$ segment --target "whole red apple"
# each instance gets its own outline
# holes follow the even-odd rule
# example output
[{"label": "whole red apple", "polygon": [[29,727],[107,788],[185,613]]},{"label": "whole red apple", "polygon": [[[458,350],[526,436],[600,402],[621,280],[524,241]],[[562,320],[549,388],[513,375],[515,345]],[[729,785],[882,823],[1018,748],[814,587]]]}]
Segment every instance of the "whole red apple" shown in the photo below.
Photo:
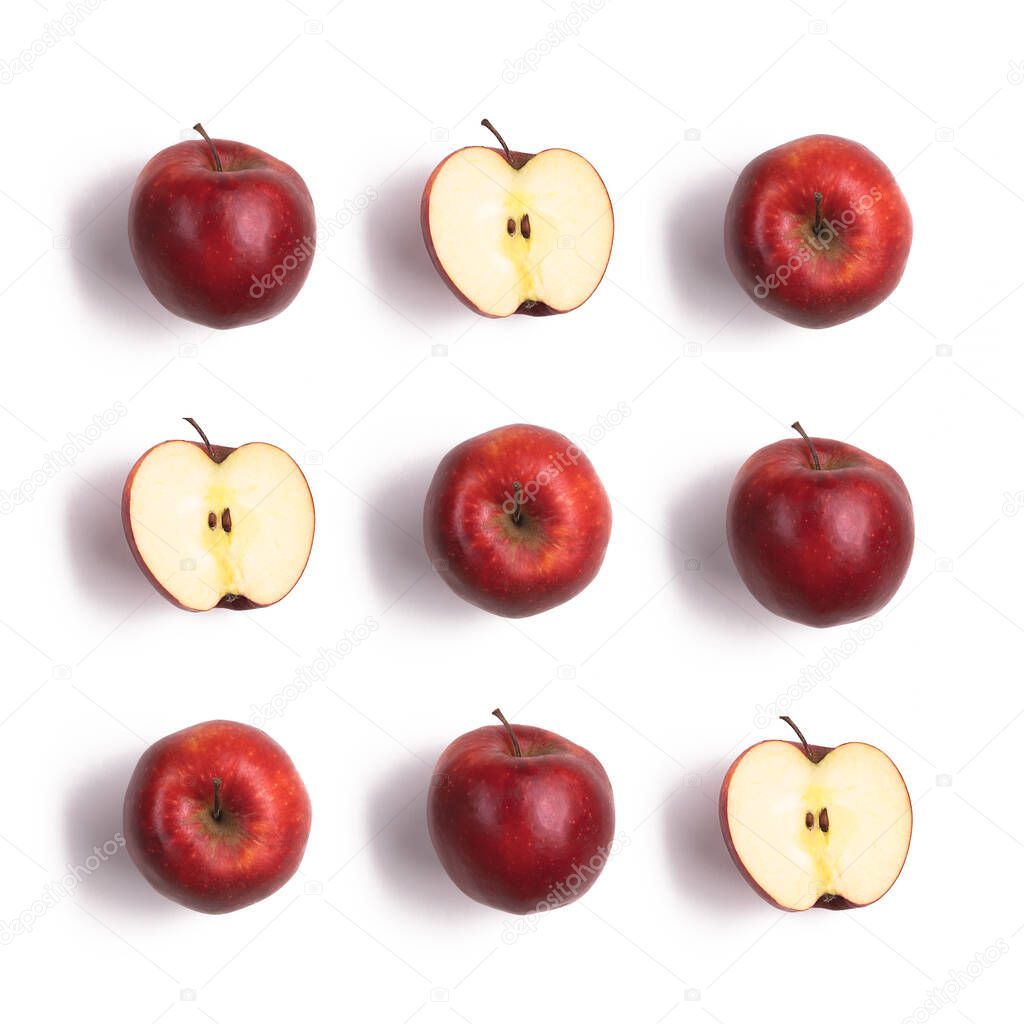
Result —
[{"label": "whole red apple", "polygon": [[810,745],[790,718],[782,716],[798,735],[799,743],[769,739],[751,746],[734,761],[723,781],[719,799],[720,822],[726,845],[740,873],[756,892],[779,909],[799,912],[813,907],[844,911],[878,901],[894,884],[905,863],[911,839],[913,813],[908,789],[896,765],[878,747],[855,741],[832,748]]},{"label": "whole red apple", "polygon": [[611,784],[601,764],[590,752],[553,733],[530,726],[510,725],[498,709],[493,711],[503,725],[483,727],[461,736],[446,748],[437,762],[429,791],[427,813],[430,838],[447,875],[466,895],[484,904],[516,915],[548,910],[573,902],[592,886],[611,853],[614,829],[614,805]]},{"label": "whole red apple", "polygon": [[910,495],[894,468],[850,444],[821,438],[808,438],[798,423],[793,425],[804,439],[783,439],[756,452],[741,467],[732,486],[727,509],[727,538],[733,560],[744,583],[761,604],[776,614],[807,625],[822,627],[852,622],[876,613],[893,597],[907,572],[913,550],[914,524]]},{"label": "whole red apple", "polygon": [[863,145],[836,136],[814,135],[792,141],[760,155],[743,169],[731,195],[725,216],[725,248],[727,261],[737,281],[759,306],[786,321],[809,328],[832,327],[869,311],[889,296],[903,275],[912,239],[912,221],[907,203],[890,170]]},{"label": "whole red apple", "polygon": [[149,290],[168,310],[184,318],[213,328],[230,328],[256,323],[277,315],[293,301],[307,277],[315,249],[316,223],[312,198],[303,180],[292,167],[253,147],[238,142],[210,139],[200,125],[194,127],[207,141],[183,141],[160,152],[145,165],[136,182],[129,209],[129,236],[133,258]]},{"label": "whole red apple", "polygon": [[276,742],[258,728],[230,721],[210,721],[169,735],[146,749],[133,773],[124,799],[124,835],[130,856],[148,882],[163,895],[197,911],[214,914],[237,910],[267,897],[284,885],[299,867],[310,831],[311,807],[307,792],[290,758]]},{"label": "whole red apple", "polygon": [[437,271],[456,296],[477,313],[490,317],[505,317],[515,313],[536,317],[567,312],[583,304],[599,286],[610,258],[615,222],[607,189],[595,168],[579,154],[565,149],[548,149],[536,154],[512,151],[487,119],[480,122],[493,133],[501,148],[470,146],[451,153],[433,170],[421,198],[421,227],[427,250]]},{"label": "whole red apple", "polygon": [[611,530],[611,509],[609,499],[588,458],[570,439],[552,430],[522,423],[498,428],[468,440],[451,450],[441,461],[428,490],[423,517],[425,546],[437,572],[460,597],[490,612],[507,617],[522,617],[545,611],[574,597],[594,579],[602,563]]}]

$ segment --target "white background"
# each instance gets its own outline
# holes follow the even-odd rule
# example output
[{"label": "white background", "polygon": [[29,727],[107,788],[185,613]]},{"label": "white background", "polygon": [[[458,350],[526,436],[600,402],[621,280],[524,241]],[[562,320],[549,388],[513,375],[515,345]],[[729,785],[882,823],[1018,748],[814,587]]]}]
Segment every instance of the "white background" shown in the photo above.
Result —
[{"label": "white background", "polygon": [[[0,921],[31,926],[0,945],[4,1018],[142,1022],[360,1020],[394,1022],[627,1019],[642,1024],[822,1017],[839,1022],[925,1020],[929,991],[964,972],[942,1020],[1005,1021],[1024,962],[1019,746],[1024,738],[1020,677],[1024,400],[1021,396],[1023,14],[998,0],[956,7],[863,0],[688,5],[608,1],[556,45],[540,41],[571,9],[559,0],[499,5],[262,0],[152,4],[107,0],[0,89],[6,145],[0,175],[0,309],[3,343],[0,488],[14,494],[72,434],[121,402],[125,413],[1,521]],[[152,893],[121,851],[62,896],[52,886],[119,831],[122,790],[141,751],[166,733],[216,716],[245,720],[368,618],[379,628],[264,726],[295,759],[314,800],[314,827],[301,873],[265,903],[222,918],[192,913]],[[425,835],[425,790],[436,754],[500,704],[513,719],[553,729],[594,751],[613,779],[623,848],[585,899],[514,936],[504,915],[466,900],[442,874]],[[130,259],[124,225],[132,181],[146,160],[200,118],[213,134],[261,146],[302,172],[325,222],[342,211],[297,302],[275,321],[216,334],[168,315],[145,290]],[[749,743],[787,731],[757,714],[822,660],[827,672],[790,709],[813,743],[865,740],[886,749],[904,773],[916,807],[912,849],[901,880],[880,904],[854,913],[781,914],[760,901],[735,872],[720,838],[715,802],[725,767]],[[814,434],[850,440],[898,468],[915,500],[918,545],[906,583],[863,643],[845,626],[822,633],[771,617],[741,587],[724,544],[723,509],[732,474],[752,450],[785,436],[796,417]],[[471,434],[519,419],[582,436],[615,505],[613,536],[602,574],[580,598],[535,619],[507,622],[460,603],[429,570],[418,535],[424,489],[442,453]],[[858,321],[820,333],[794,328],[753,309],[726,272],[719,231],[736,172],[765,148],[821,130],[863,141],[895,170],[916,220],[908,273],[890,301]],[[304,464],[318,507],[318,534],[305,578],[281,605],[253,613],[184,614],[152,592],[126,550],[117,504],[131,462],[154,442],[190,435],[183,416],[196,416],[216,443],[276,442]],[[488,143],[486,115],[516,149],[576,148],[600,169],[615,203],[617,234],[608,276],[588,304],[565,317],[487,321],[461,307],[432,271],[419,236],[418,197],[431,168],[455,146]],[[0,14],[0,60],[13,60],[67,10],[59,0],[18,0]],[[1006,951],[984,970],[969,965],[1000,941]],[[602,437],[599,425],[618,406],[627,414]]]}]

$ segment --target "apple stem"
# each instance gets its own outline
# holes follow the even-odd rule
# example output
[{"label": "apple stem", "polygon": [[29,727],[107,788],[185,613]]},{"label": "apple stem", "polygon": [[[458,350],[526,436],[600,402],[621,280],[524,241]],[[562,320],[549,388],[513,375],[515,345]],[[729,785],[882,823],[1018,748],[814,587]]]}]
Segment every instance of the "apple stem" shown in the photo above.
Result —
[{"label": "apple stem", "polygon": [[485,118],[481,121],[481,125],[487,128],[495,137],[503,148],[506,159],[511,165],[512,161],[511,153],[505,141],[487,118]]},{"label": "apple stem", "polygon": [[798,432],[804,439],[807,443],[815,470],[821,471],[821,466],[818,455],[810,438],[802,427],[799,421],[792,423],[791,428]]},{"label": "apple stem", "polygon": [[511,514],[511,518],[514,525],[519,526],[522,520],[522,486],[520,482],[513,482],[513,509]]},{"label": "apple stem", "polygon": [[787,723],[794,731],[797,735],[803,747],[805,753],[808,758],[813,760],[808,743],[802,732],[789,716],[779,716],[781,720]]},{"label": "apple stem", "polygon": [[823,196],[821,192],[814,191],[815,213],[815,217],[812,229],[815,237],[820,237],[821,230],[823,222],[822,217],[822,208]]},{"label": "apple stem", "polygon": [[212,140],[203,127],[200,122],[193,126],[193,130],[197,132],[204,138],[208,145],[214,161],[217,172],[223,172],[222,164],[218,153]]},{"label": "apple stem", "polygon": [[511,725],[503,714],[500,709],[495,709],[492,713],[504,726],[511,740],[515,757],[521,758],[523,756],[520,745]]},{"label": "apple stem", "polygon": [[222,815],[221,792],[222,780],[216,777],[211,781],[213,782],[214,796],[213,806],[211,812],[211,816],[215,821],[219,821]]},{"label": "apple stem", "polygon": [[192,417],[183,417],[183,419],[191,425],[198,432],[202,439],[210,457],[214,459],[214,453],[213,448],[207,436],[203,430]]}]

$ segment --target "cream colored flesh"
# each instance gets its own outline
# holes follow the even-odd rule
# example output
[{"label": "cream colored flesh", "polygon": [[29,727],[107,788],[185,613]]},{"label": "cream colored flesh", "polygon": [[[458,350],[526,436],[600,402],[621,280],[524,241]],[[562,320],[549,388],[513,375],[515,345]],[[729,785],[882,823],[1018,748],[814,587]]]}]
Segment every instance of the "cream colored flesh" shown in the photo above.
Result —
[{"label": "cream colored flesh", "polygon": [[[290,591],[303,572],[313,542],[314,516],[312,497],[301,470],[286,452],[272,445],[257,442],[239,447],[218,465],[200,447],[184,441],[171,441],[153,448],[137,467],[130,491],[130,525],[139,556],[158,583],[183,606],[201,611],[215,607],[225,595],[240,595],[259,605],[272,604]],[[230,512],[230,531],[224,530],[224,509]],[[211,512],[216,524],[209,526]]]},{"label": "cream colored flesh", "polygon": [[[883,751],[864,743],[848,743],[835,748],[815,765],[792,743],[772,740],[757,744],[743,755],[736,766],[727,790],[727,823],[736,857],[759,887],[780,906],[797,911],[812,907],[822,895],[838,895],[857,905],[869,904],[886,893],[900,873],[910,842],[912,818],[910,798],[900,773]],[[827,832],[820,827],[821,809],[827,809]],[[809,812],[814,824],[807,826]]]},{"label": "cream colored flesh", "polygon": [[[593,167],[580,155],[563,149],[545,150],[532,158],[516,171],[500,153],[485,147],[469,147],[453,153],[438,169],[429,194],[428,221],[430,239],[436,257],[454,286],[482,313],[497,317],[509,316],[526,301],[544,303],[557,311],[568,311],[582,304],[598,286],[609,260],[613,233],[612,207],[604,184]],[[529,237],[524,237],[523,216],[529,216]]]}]

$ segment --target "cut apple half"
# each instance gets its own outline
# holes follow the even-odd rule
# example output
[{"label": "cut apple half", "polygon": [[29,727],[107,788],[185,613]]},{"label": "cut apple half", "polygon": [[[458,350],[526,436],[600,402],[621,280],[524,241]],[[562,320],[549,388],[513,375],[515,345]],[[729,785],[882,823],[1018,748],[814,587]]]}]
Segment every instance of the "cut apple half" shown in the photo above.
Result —
[{"label": "cut apple half", "polygon": [[424,238],[435,267],[455,294],[474,310],[488,317],[506,317],[517,312],[532,315],[558,314],[577,308],[595,292],[610,259],[614,228],[612,205],[604,184],[594,167],[578,153],[563,149],[548,149],[534,155],[511,152],[495,131],[503,149],[476,146],[461,149],[449,155],[433,172],[423,192],[421,215]]},{"label": "cut apple half", "polygon": [[163,595],[182,608],[197,612],[223,606],[242,610],[274,604],[289,593],[303,573],[312,545],[315,517],[313,501],[306,479],[295,461],[281,449],[268,443],[249,443],[233,449],[210,445],[203,433],[204,444],[176,439],[157,445],[142,456],[130,472],[123,492],[122,517],[128,543],[142,571]]},{"label": "cut apple half", "polygon": [[800,911],[815,907],[846,909],[872,904],[889,890],[901,872],[909,848],[912,825],[911,801],[904,780],[890,758],[875,746],[859,742],[845,743],[831,750],[770,739],[750,747],[734,762],[723,783],[720,806],[722,830],[730,853],[744,877],[767,900],[783,910]]}]

